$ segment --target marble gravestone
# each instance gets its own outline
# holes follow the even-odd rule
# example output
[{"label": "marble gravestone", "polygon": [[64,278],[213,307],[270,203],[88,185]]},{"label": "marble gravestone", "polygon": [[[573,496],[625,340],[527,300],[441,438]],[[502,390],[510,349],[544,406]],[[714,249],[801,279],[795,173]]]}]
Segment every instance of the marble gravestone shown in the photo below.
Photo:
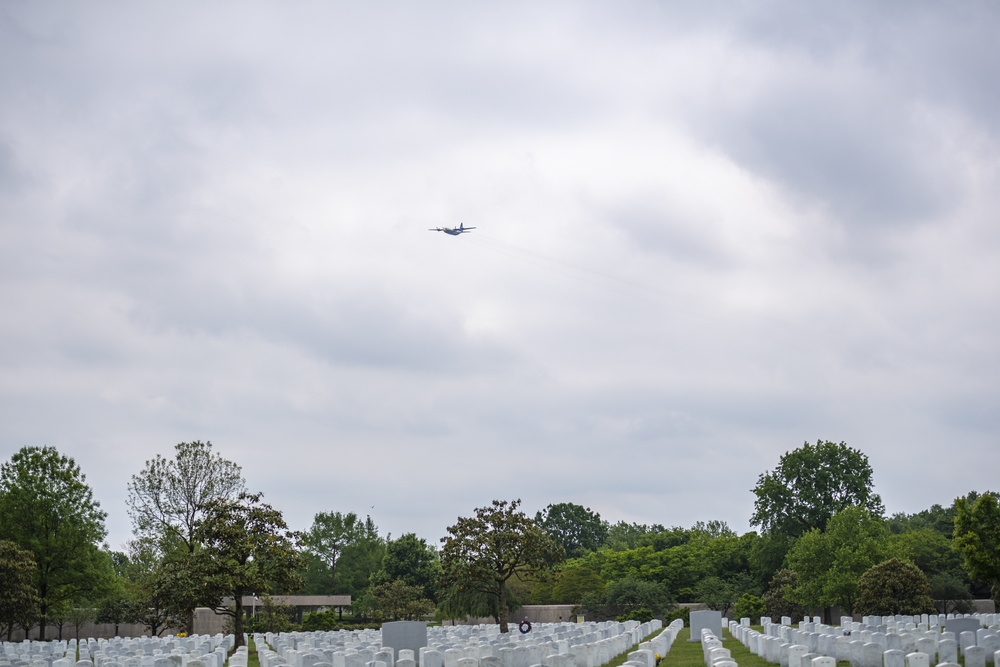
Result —
[{"label": "marble gravestone", "polygon": [[721,611],[705,610],[700,611],[692,611],[690,614],[690,642],[701,642],[701,629],[708,629],[717,637],[722,637],[722,616]]},{"label": "marble gravestone", "polygon": [[400,650],[410,650],[415,655],[419,655],[421,648],[427,647],[428,643],[427,636],[427,623],[420,621],[396,621],[383,623],[381,628],[382,638],[382,646],[394,648],[394,655],[399,655]]},{"label": "marble gravestone", "polygon": [[945,624],[945,631],[954,633],[956,639],[960,636],[961,632],[966,631],[976,632],[981,626],[979,618],[966,617],[958,618],[946,619]]}]

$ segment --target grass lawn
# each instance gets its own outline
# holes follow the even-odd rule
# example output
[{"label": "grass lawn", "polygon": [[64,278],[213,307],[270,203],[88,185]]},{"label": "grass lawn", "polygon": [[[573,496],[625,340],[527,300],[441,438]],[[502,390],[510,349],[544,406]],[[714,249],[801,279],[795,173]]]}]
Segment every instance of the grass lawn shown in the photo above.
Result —
[{"label": "grass lawn", "polygon": [[[703,655],[700,643],[687,641],[690,636],[690,628],[684,628],[675,640],[670,651],[660,663],[660,667],[705,667]],[[756,655],[732,636],[727,629],[723,629],[723,646],[730,650],[731,658],[741,667],[775,667],[775,663],[770,663]],[[837,661],[837,667],[850,667],[850,661]],[[960,664],[964,664],[964,659],[960,658]]]},{"label": "grass lawn", "polygon": [[[660,667],[705,667],[704,657],[700,642],[689,642],[690,634],[690,627],[685,627],[680,632],[673,643],[669,652],[660,663]],[[774,665],[753,654],[738,641],[732,638],[726,630],[723,630],[723,644],[725,648],[729,649],[734,661],[741,667],[774,667]]]},{"label": "grass lawn", "polygon": [[260,667],[259,658],[254,641],[253,637],[251,636],[248,641],[248,656],[247,667]]}]

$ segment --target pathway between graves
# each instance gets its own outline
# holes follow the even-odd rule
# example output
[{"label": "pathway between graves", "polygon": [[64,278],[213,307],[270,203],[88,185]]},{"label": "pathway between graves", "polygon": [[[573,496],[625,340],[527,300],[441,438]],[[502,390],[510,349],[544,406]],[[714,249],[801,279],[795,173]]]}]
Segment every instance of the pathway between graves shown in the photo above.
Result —
[{"label": "pathway between graves", "polygon": [[[685,627],[678,635],[670,651],[659,663],[659,667],[706,667],[701,642],[689,642],[690,634],[690,627]],[[776,667],[773,664],[756,655],[731,635],[725,627],[722,633],[723,646],[730,651],[732,659],[741,667]],[[849,662],[839,662],[837,667],[850,666]]]}]

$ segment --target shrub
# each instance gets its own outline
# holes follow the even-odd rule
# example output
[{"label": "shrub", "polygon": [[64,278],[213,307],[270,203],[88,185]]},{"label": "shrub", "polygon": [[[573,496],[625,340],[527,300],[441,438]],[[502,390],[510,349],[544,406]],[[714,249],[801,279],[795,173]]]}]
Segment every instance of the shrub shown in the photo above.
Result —
[{"label": "shrub", "polygon": [[757,624],[762,616],[766,616],[766,605],[763,599],[757,596],[749,594],[744,594],[734,603],[732,611],[732,618],[739,619],[745,617],[750,618],[753,624]]},{"label": "shrub", "polygon": [[895,557],[872,567],[862,575],[858,582],[858,599],[855,610],[864,615],[892,615],[901,614],[910,615],[934,612],[934,604],[931,595],[931,588],[925,575],[913,564]]},{"label": "shrub", "polygon": [[654,617],[653,612],[647,608],[637,608],[625,614],[620,615],[614,619],[618,622],[624,622],[630,620],[634,620],[643,623],[651,621]]},{"label": "shrub", "polygon": [[680,619],[684,622],[685,626],[690,626],[690,608],[682,606],[674,609],[666,613],[662,619],[665,626],[677,619]]}]

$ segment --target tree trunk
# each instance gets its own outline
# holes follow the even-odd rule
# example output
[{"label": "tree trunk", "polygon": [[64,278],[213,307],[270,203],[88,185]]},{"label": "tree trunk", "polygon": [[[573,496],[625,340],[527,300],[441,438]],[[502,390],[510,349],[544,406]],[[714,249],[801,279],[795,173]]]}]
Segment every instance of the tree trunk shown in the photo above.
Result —
[{"label": "tree trunk", "polygon": [[508,615],[506,594],[507,592],[504,582],[499,582],[498,599],[498,612],[500,631],[502,633],[509,633],[508,620]]},{"label": "tree trunk", "polygon": [[238,591],[234,598],[234,609],[235,613],[234,620],[234,626],[235,642],[233,648],[235,649],[243,645],[244,621],[244,615],[242,599],[242,592]]}]

